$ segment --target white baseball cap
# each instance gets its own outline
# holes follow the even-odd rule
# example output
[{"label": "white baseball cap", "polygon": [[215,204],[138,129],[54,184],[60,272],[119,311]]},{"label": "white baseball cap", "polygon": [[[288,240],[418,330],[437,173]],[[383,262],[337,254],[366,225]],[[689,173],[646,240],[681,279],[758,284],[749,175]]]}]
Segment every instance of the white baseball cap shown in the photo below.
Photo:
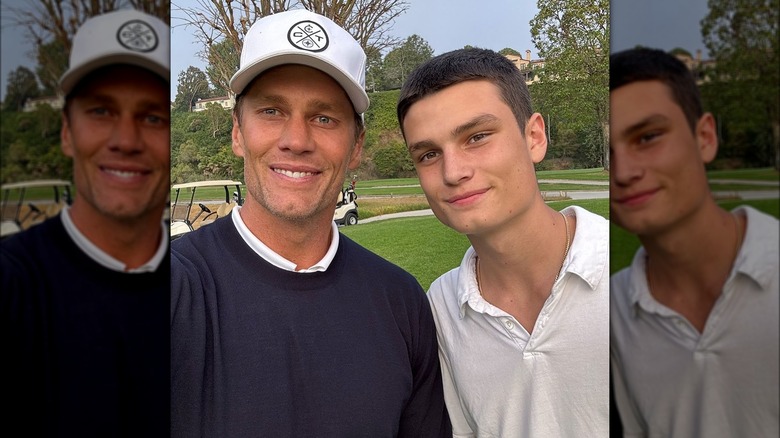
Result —
[{"label": "white baseball cap", "polygon": [[365,78],[366,56],[360,45],[348,32],[326,17],[303,9],[297,9],[278,13],[264,17],[253,24],[245,37],[240,62],[240,69],[231,77],[230,88],[237,95],[241,94],[249,83],[260,74],[270,68],[286,64],[300,64],[315,68],[327,74],[340,84],[350,99],[356,112],[363,113],[369,107],[369,100],[365,90]]},{"label": "white baseball cap", "polygon": [[60,79],[60,87],[65,95],[69,94],[77,83],[88,74],[99,68],[116,64],[129,64],[147,69],[168,80],[170,76],[170,27],[157,17],[135,10],[127,10],[123,9],[91,17],[82,24],[74,36],[70,57],[69,68]]}]

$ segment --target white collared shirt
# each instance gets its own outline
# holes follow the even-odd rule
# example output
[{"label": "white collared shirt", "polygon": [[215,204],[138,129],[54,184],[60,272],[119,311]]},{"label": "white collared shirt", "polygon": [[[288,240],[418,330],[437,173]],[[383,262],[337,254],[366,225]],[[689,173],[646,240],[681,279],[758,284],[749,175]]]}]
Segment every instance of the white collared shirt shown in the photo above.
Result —
[{"label": "white collared shirt", "polygon": [[278,254],[271,249],[253,234],[248,228],[241,217],[240,212],[241,206],[235,206],[232,211],[231,217],[238,232],[242,238],[252,250],[265,260],[274,266],[289,271],[302,273],[323,272],[327,270],[334,258],[338,249],[339,241],[339,237],[338,226],[332,221],[331,243],[323,258],[316,264],[306,269],[296,270],[297,265]]},{"label": "white collared shirt", "polygon": [[108,254],[93,243],[82,233],[77,228],[69,214],[69,206],[65,206],[60,213],[63,224],[67,233],[77,246],[94,261],[107,268],[115,271],[129,273],[138,273],[155,272],[166,255],[168,248],[168,229],[163,220],[161,223],[162,233],[160,243],[157,250],[150,260],[144,264],[134,269],[126,270],[126,264]]},{"label": "white collared shirt", "polygon": [[779,436],[780,394],[779,335],[780,287],[778,280],[778,219],[750,207],[740,207],[733,211],[747,217],[747,225],[744,241],[721,294],[710,313],[701,334],[683,316],[655,300],[649,290],[646,279],[646,253],[643,247],[638,250],[630,267],[615,274],[611,282],[611,356],[614,375],[615,398],[626,436],[693,437]]},{"label": "white collared shirt", "polygon": [[576,214],[577,228],[562,271],[542,309],[530,335],[514,317],[484,300],[478,291],[475,272],[475,253],[472,247],[468,249],[460,266],[435,280],[428,293],[437,327],[445,397],[455,437],[477,436],[482,437],[592,437],[608,435],[609,420],[609,293],[608,289],[609,261],[608,220],[578,207],[568,207],[563,213]]}]

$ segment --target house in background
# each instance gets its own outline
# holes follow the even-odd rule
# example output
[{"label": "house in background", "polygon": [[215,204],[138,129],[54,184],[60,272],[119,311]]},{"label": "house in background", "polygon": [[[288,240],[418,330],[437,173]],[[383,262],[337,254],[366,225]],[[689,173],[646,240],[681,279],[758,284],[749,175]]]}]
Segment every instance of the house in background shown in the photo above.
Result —
[{"label": "house in background", "polygon": [[515,64],[518,69],[523,73],[526,79],[526,84],[529,85],[539,80],[539,76],[534,73],[535,69],[544,68],[544,60],[541,59],[531,60],[531,50],[526,50],[526,55],[524,59],[522,56],[508,54],[504,56]]},{"label": "house in background", "polygon": [[235,103],[234,97],[230,96],[224,96],[220,97],[216,97],[212,98],[200,99],[194,104],[192,111],[195,112],[203,111],[207,109],[207,105],[211,104],[215,104],[220,105],[223,109],[232,110]]},{"label": "house in background", "polygon": [[64,105],[64,96],[49,96],[34,98],[29,98],[26,100],[22,109],[23,112],[32,112],[38,107],[42,105],[47,105],[56,110],[61,110]]}]

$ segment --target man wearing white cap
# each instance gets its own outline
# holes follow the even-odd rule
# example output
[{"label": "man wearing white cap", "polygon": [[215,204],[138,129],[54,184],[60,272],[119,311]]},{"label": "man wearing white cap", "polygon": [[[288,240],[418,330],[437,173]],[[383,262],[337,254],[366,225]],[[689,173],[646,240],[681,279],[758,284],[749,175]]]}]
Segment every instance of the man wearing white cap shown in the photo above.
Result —
[{"label": "man wearing white cap", "polygon": [[62,151],[73,160],[73,173],[77,194],[73,203],[57,216],[3,241],[0,259],[2,278],[0,314],[4,362],[8,370],[2,392],[10,423],[3,424],[23,436],[121,436],[146,437],[169,436],[170,419],[169,314],[170,267],[167,234],[163,219],[170,182],[169,28],[161,19],[133,10],[121,10],[89,18],[74,35],[69,67],[59,82],[65,98],[61,135]]},{"label": "man wearing white cap", "polygon": [[176,240],[172,247],[172,436],[235,437],[239,436],[426,437],[452,436],[443,398],[434,323],[424,292],[412,276],[340,234],[331,217],[347,171],[358,166],[364,137],[362,115],[369,103],[364,88],[366,56],[357,42],[344,30],[325,17],[301,9],[271,15],[256,22],[246,36],[239,69],[229,84],[237,96],[233,119],[233,152],[244,158],[248,198],[231,216]]}]

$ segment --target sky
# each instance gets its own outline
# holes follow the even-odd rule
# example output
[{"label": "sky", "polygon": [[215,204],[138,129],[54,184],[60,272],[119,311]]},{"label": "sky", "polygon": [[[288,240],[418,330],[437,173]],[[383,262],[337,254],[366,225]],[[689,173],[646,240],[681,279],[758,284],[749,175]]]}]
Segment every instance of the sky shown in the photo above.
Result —
[{"label": "sky", "polygon": [[[532,0],[408,0],[410,8],[396,20],[391,33],[402,40],[416,33],[427,41],[436,54],[470,45],[497,50],[510,47],[525,55],[526,50],[532,50],[531,58],[538,58],[538,54],[531,41],[529,22],[537,12],[536,2]],[[634,47],[639,44],[669,50],[679,46],[693,53],[700,48],[706,58],[706,49],[701,41],[699,21],[707,14],[707,0],[689,0],[681,2],[674,0],[613,0],[611,8],[612,20],[612,51]],[[0,40],[2,44],[0,64],[0,98],[5,96],[7,74],[21,64],[33,69],[32,47],[20,29],[10,26],[5,7],[9,4],[21,4],[26,0],[3,0],[0,24]],[[205,65],[197,55],[201,49],[191,35],[194,30],[181,25],[174,10],[172,21],[171,75],[172,81],[171,100],[175,96],[177,75],[191,65],[204,69]],[[175,0],[176,5],[196,4],[196,0]]]},{"label": "sky", "polygon": [[[473,0],[408,0],[409,7],[406,12],[397,18],[390,33],[394,36],[402,40],[414,34],[421,36],[431,47],[436,55],[468,45],[496,50],[510,47],[525,55],[526,50],[532,50],[532,58],[539,57],[531,41],[530,22],[537,11],[536,2],[528,0],[490,0],[480,3]],[[191,35],[194,30],[180,26],[182,20],[176,20],[177,12],[173,11],[171,20],[173,28],[172,34],[171,99],[175,97],[178,73],[187,69],[191,65],[205,71],[205,63],[196,55],[202,49]],[[196,4],[193,0],[174,1],[177,5]],[[490,7],[475,7],[474,4],[488,4]]]},{"label": "sky", "polygon": [[650,1],[640,0],[611,0],[611,52],[633,48],[637,45],[660,49],[667,51],[679,47],[684,49],[694,55],[698,49],[702,51],[702,56],[706,59],[709,55],[702,41],[700,26],[700,22],[706,15],[708,11],[707,0],[654,0]]}]

